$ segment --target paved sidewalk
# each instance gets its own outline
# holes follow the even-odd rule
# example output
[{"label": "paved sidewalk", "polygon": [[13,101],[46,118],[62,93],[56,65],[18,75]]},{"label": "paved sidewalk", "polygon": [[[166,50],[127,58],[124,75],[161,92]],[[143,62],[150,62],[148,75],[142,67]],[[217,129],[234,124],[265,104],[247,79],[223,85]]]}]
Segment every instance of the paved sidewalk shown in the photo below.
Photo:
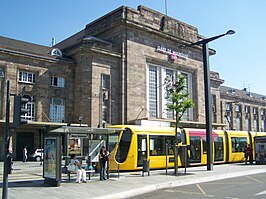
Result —
[{"label": "paved sidewalk", "polygon": [[[207,171],[207,166],[195,167],[188,167],[186,175],[184,172],[184,168],[179,168],[179,172],[178,176],[173,176],[173,170],[168,170],[168,175],[166,175],[165,170],[155,170],[150,172],[150,176],[142,176],[142,171],[120,173],[119,179],[116,173],[110,175],[110,179],[101,182],[97,174],[94,176],[86,183],[77,184],[74,179],[70,182],[67,181],[67,176],[63,175],[63,181],[60,187],[49,187],[43,183],[42,172],[42,166],[37,162],[28,162],[24,163],[20,162],[15,162],[14,165],[15,170],[9,177],[9,184],[8,195],[10,199],[16,198],[35,199],[44,199],[49,198],[51,199],[81,197],[88,197],[106,199],[128,198],[160,189],[198,183],[247,175],[262,173],[266,172],[266,165],[246,165],[242,163],[234,164],[214,165],[213,171]],[[3,171],[2,162],[0,162],[0,176],[1,188],[3,177],[2,175]]]}]

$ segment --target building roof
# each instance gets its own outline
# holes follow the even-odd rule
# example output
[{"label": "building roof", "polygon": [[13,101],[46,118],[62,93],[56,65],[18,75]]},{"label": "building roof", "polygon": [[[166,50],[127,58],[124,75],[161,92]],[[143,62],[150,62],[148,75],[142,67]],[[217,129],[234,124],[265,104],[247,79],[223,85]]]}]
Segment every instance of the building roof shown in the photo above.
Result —
[{"label": "building roof", "polygon": [[242,90],[226,86],[222,86],[220,87],[221,93],[235,95],[236,97],[245,98],[251,98],[259,100],[266,100],[266,96],[264,95],[251,92],[246,88],[242,89]]},{"label": "building roof", "polygon": [[75,34],[62,41],[55,45],[55,47],[56,47],[63,50],[64,49],[69,47],[77,43],[82,40],[85,36],[85,29],[82,30]]},{"label": "building roof", "polygon": [[[54,56],[53,56],[49,53],[56,47],[51,47],[35,44],[23,41],[13,39],[1,36],[0,37],[0,52],[3,52],[14,53],[28,56],[37,57],[49,59],[53,59],[53,60],[60,58],[58,57]],[[69,59],[63,58],[60,57],[61,60],[62,59],[66,61],[70,61]]]},{"label": "building roof", "polygon": [[21,52],[25,52],[42,55],[48,55],[48,53],[52,48],[53,47],[49,47],[35,44],[23,41],[12,39],[5,37],[0,36],[0,48],[2,48],[19,51]]}]

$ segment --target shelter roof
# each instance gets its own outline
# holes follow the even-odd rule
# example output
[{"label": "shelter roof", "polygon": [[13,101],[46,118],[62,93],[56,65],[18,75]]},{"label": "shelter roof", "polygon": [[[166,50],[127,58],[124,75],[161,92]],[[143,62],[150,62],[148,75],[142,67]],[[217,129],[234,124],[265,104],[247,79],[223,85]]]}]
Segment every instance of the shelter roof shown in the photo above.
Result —
[{"label": "shelter roof", "polygon": [[121,128],[102,128],[84,127],[80,127],[66,126],[62,126],[62,127],[52,130],[48,133],[53,134],[87,134],[92,134],[105,135],[114,134],[118,132],[116,131],[121,131],[125,129]]}]

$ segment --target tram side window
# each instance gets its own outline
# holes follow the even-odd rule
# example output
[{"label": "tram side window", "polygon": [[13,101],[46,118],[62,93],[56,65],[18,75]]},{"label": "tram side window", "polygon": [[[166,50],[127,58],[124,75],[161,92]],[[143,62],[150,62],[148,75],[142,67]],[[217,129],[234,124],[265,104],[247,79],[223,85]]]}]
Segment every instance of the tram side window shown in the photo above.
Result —
[{"label": "tram side window", "polygon": [[231,138],[232,148],[232,152],[244,152],[244,148],[246,143],[247,143],[247,138],[245,137],[233,137]]},{"label": "tram side window", "polygon": [[116,161],[120,163],[122,163],[126,160],[129,150],[132,137],[132,132],[128,129],[127,129],[123,131],[118,147],[118,149],[116,155]]},{"label": "tram side window", "polygon": [[164,145],[163,136],[150,136],[150,156],[154,156],[163,155],[165,154],[165,149]]},{"label": "tram side window", "polygon": [[166,155],[166,145],[168,148],[168,155],[173,155],[174,153],[174,148],[173,150],[174,142],[174,137],[166,136],[149,136],[150,140],[150,156],[155,156]]},{"label": "tram side window", "polygon": [[168,155],[174,155],[174,139],[176,138],[168,136],[166,137],[165,138],[165,144],[167,145],[168,149]]}]

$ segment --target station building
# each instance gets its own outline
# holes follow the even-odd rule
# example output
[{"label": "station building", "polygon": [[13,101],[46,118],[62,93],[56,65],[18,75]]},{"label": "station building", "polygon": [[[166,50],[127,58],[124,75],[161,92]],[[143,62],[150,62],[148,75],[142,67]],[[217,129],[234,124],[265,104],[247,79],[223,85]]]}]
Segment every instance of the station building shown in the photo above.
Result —
[{"label": "station building", "polygon": [[229,87],[225,86],[220,86],[221,106],[221,113],[223,117],[221,117],[221,122],[227,124],[226,129],[240,130],[245,131],[265,132],[265,128],[266,128],[265,124],[266,104],[266,97],[263,95],[251,92],[248,88],[243,88],[242,90]]},{"label": "station building", "polygon": [[[2,159],[6,109],[5,105],[7,96],[6,81],[10,80],[11,103],[10,114],[12,127],[13,107],[13,95],[31,95],[33,100],[25,106],[31,111],[25,116],[31,122],[17,129],[11,128],[12,146],[15,159],[20,160],[23,146],[28,146],[29,151],[41,147],[42,135],[49,129],[67,125],[85,125],[91,127],[102,127],[115,124],[133,124],[165,126],[175,121],[173,112],[168,111],[166,107],[169,102],[167,99],[166,80],[174,80],[177,74],[183,74],[186,78],[187,88],[195,106],[187,111],[181,123],[182,127],[205,128],[204,79],[203,69],[202,50],[200,46],[189,47],[182,49],[178,47],[184,44],[189,44],[205,38],[200,35],[197,28],[141,5],[136,9],[122,6],[86,25],[84,29],[55,45],[51,47],[15,40],[10,38],[0,37],[0,74],[1,78],[0,117],[0,155]],[[259,131],[265,131],[265,118],[266,102],[262,95],[253,94],[247,96],[243,91],[222,86],[224,80],[220,79],[219,73],[211,71],[211,84],[213,115],[213,127],[216,128]],[[249,107],[249,123],[246,122],[246,107]],[[209,49],[209,55],[215,55],[215,49]],[[241,110],[241,119],[237,119],[239,115],[236,110]]]}]

